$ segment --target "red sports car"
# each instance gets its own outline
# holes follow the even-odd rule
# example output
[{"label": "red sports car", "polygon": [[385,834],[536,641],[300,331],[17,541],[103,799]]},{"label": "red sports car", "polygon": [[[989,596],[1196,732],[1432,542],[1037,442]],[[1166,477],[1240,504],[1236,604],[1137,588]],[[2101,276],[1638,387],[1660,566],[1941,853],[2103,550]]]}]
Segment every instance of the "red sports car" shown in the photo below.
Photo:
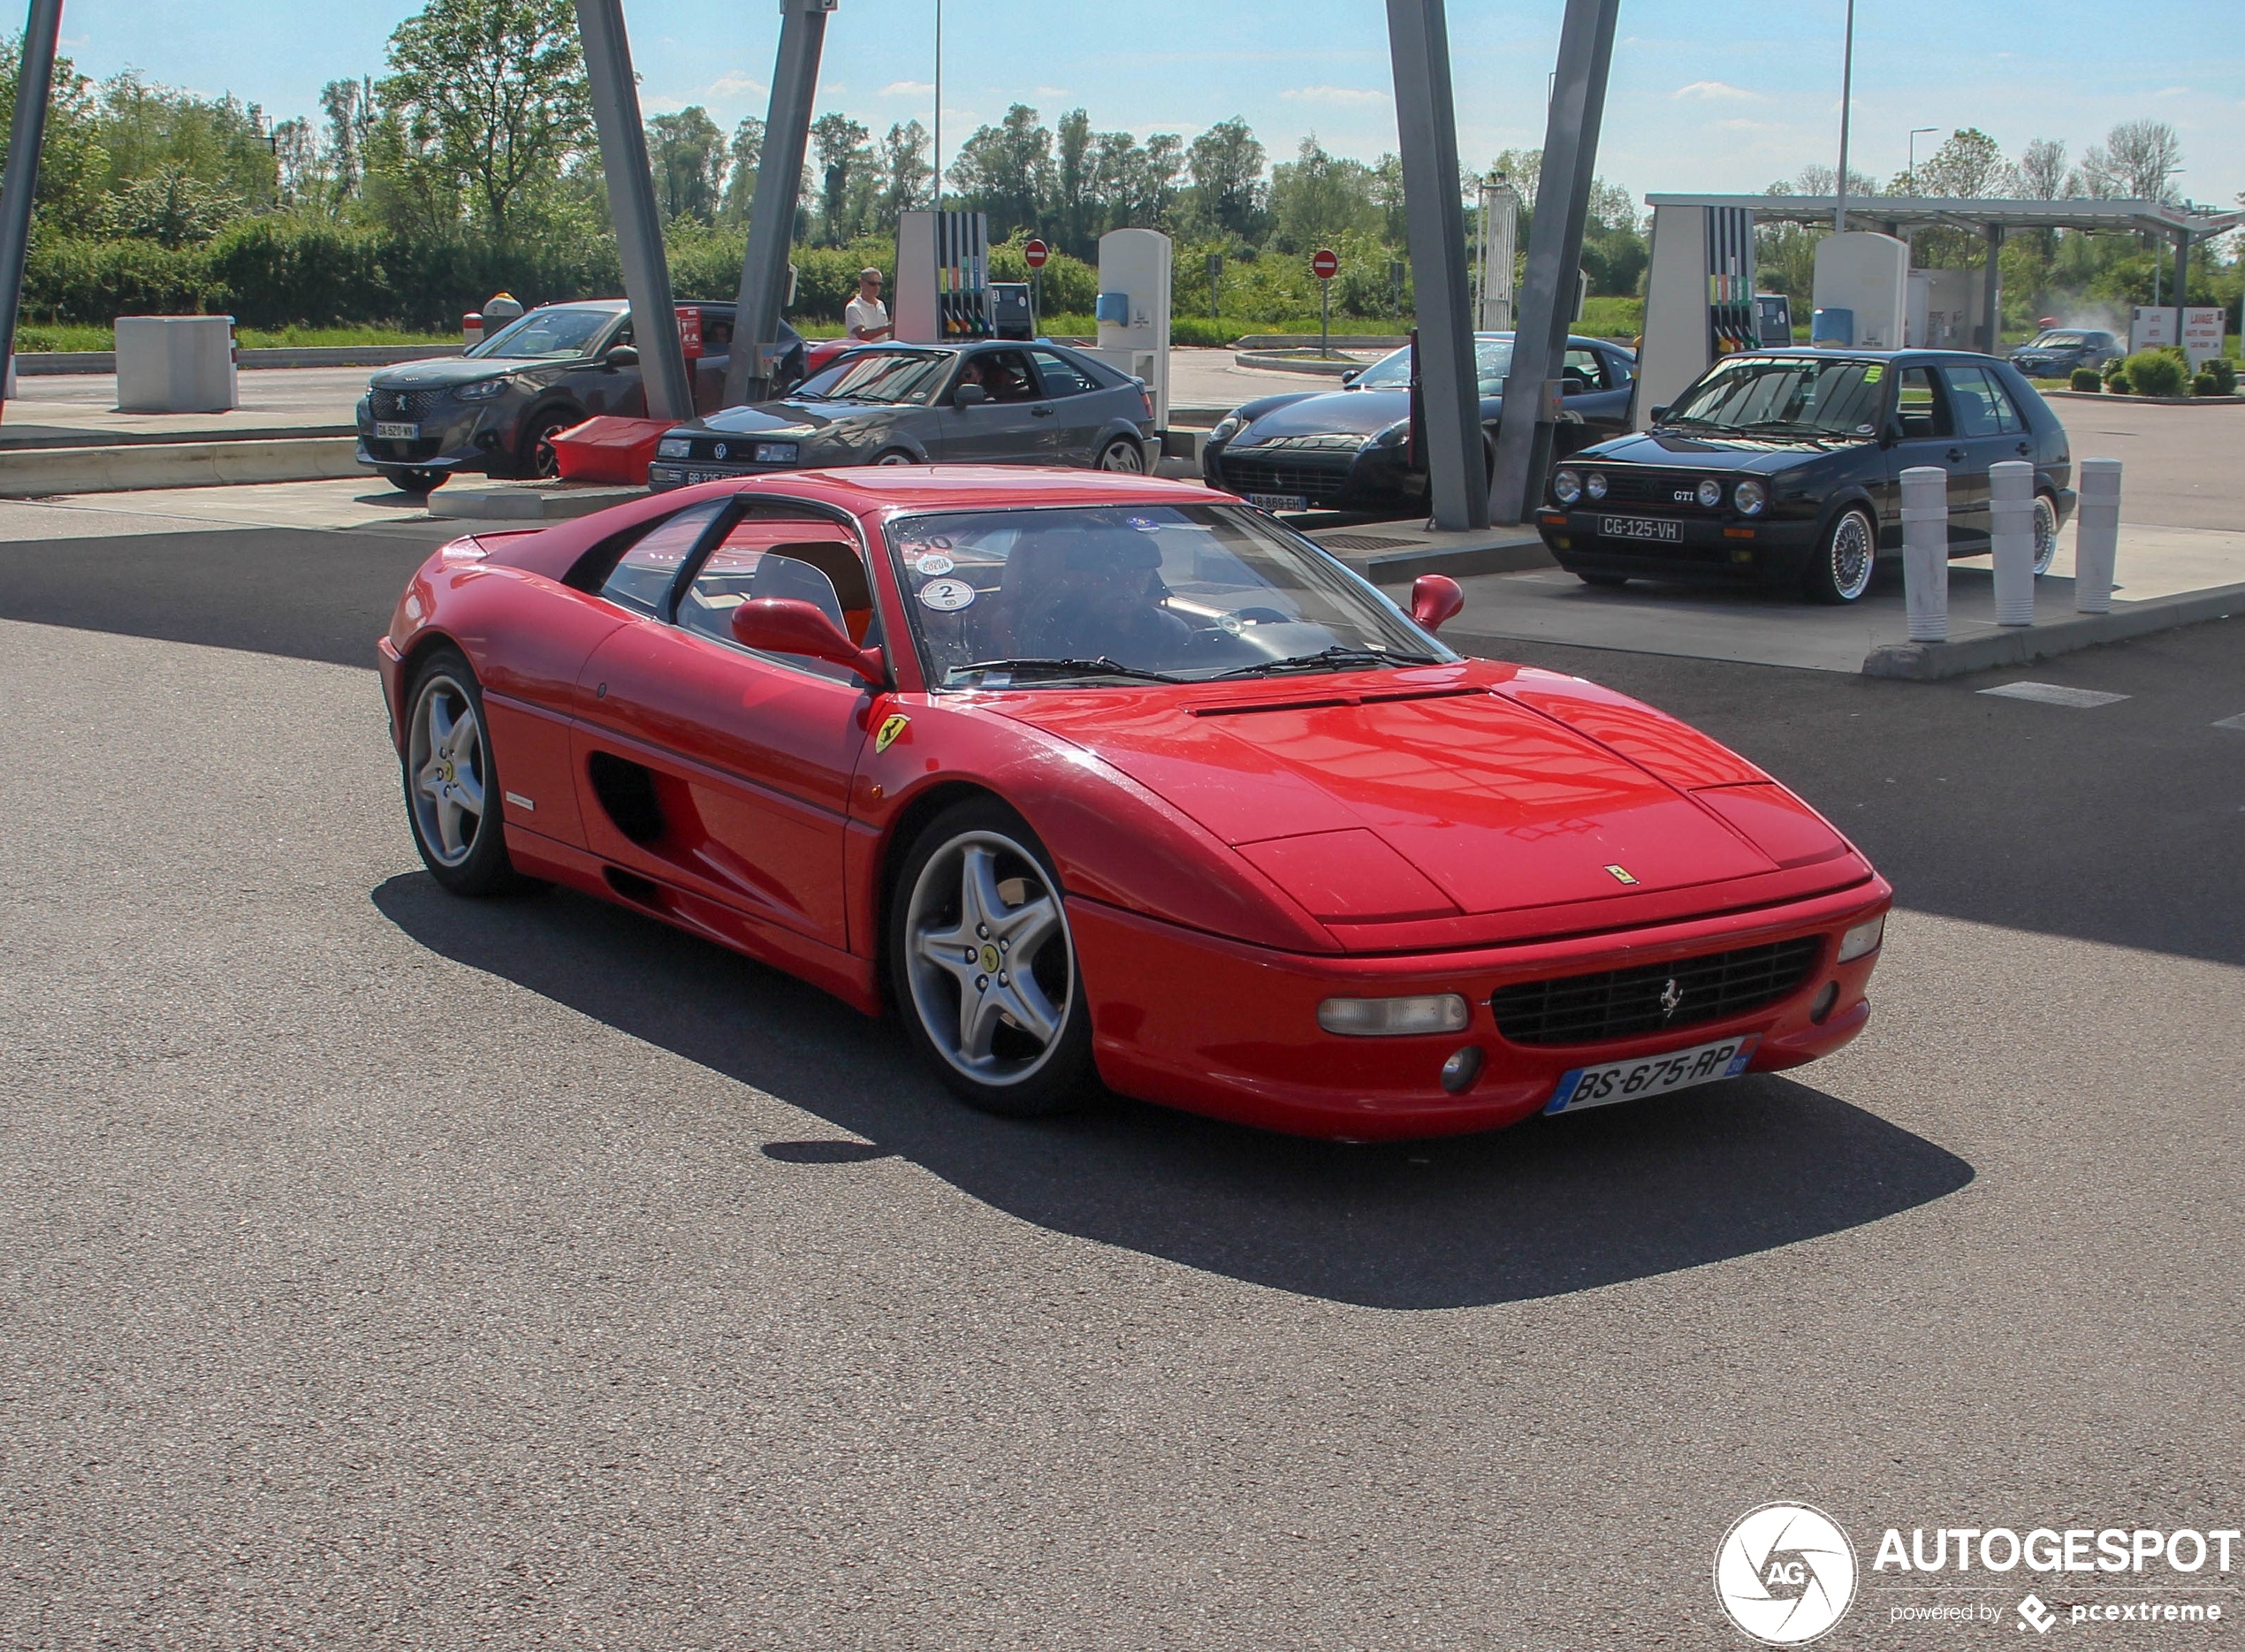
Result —
[{"label": "red sports car", "polygon": [[1455,656],[1432,633],[1459,603],[1454,582],[1423,577],[1408,615],[1310,542],[1225,494],[1152,478],[1020,469],[895,468],[798,473],[689,487],[537,531],[483,534],[444,546],[413,576],[379,651],[414,836],[434,878],[462,895],[544,879],[628,905],[803,977],[871,1015],[893,1009],[938,1073],[968,1102],[1016,1115],[1060,1108],[1096,1077],[1122,1093],[1282,1130],[1351,1140],[1471,1131],[1815,1059],[1858,1033],[1891,890],[1853,846],[1792,793],[1716,742],[1642,704],[1565,674]]}]

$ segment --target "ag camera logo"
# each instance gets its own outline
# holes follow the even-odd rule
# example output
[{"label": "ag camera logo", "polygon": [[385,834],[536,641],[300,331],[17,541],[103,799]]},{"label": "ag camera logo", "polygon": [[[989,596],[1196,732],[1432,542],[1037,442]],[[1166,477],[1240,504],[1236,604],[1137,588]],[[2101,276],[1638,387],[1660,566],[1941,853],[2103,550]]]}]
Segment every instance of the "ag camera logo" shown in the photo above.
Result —
[{"label": "ag camera logo", "polygon": [[1718,1548],[1713,1576],[1716,1598],[1733,1624],[1750,1638],[1771,1646],[1801,1646],[1823,1636],[1838,1625],[1851,1606],[1857,1583],[1856,1557],[1848,1538],[1828,1515],[1804,1504],[1772,1503],[1752,1511],[1730,1527]]}]

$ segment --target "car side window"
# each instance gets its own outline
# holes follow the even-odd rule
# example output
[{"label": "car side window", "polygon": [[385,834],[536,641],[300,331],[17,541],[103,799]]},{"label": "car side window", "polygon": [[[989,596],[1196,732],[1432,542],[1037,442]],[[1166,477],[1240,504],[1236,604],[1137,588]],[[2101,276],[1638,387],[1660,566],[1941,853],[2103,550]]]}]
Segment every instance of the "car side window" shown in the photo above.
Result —
[{"label": "car side window", "polygon": [[717,499],[702,502],[659,520],[643,529],[621,550],[597,587],[600,597],[644,613],[658,614],[681,566],[730,501]]},{"label": "car side window", "polygon": [[1905,369],[1899,379],[1897,409],[1903,437],[1906,439],[1946,438],[1953,434],[1947,403],[1935,383],[1932,369],[1922,366]]},{"label": "car side window", "polygon": [[1579,393],[1604,387],[1603,372],[1599,353],[1588,346],[1574,346],[1566,351],[1563,361],[1562,376],[1564,382],[1564,393]]},{"label": "car side window", "polygon": [[2003,390],[1979,367],[1944,367],[1941,372],[1951,394],[1959,435],[1967,438],[1988,437],[2016,432],[2021,426]]},{"label": "car side window", "polygon": [[1031,350],[1031,354],[1047,397],[1063,397],[1093,391],[1100,387],[1085,372],[1054,352],[1044,350]]},{"label": "car side window", "polygon": [[1609,386],[1617,388],[1627,385],[1633,378],[1632,368],[1628,359],[1616,352],[1601,352],[1602,357],[1606,371],[1606,381]]},{"label": "car side window", "polygon": [[979,382],[989,392],[992,401],[1002,403],[1033,401],[1040,398],[1025,354],[1018,350],[981,352],[971,358],[963,374],[963,382]]},{"label": "car side window", "polygon": [[[810,602],[860,645],[878,645],[879,639],[870,580],[863,553],[848,531],[826,518],[755,514],[737,521],[705,557],[680,600],[675,620],[679,627],[736,649],[731,628],[734,614],[742,603],[763,598]],[[742,650],[766,662],[842,681],[856,680],[847,669],[805,657]]]}]

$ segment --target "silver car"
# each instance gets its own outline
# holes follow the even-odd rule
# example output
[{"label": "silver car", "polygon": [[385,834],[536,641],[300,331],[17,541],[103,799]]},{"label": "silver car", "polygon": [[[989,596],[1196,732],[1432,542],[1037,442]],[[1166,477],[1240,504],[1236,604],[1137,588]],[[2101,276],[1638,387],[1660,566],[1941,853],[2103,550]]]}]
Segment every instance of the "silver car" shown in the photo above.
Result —
[{"label": "silver car", "polygon": [[724,478],[801,468],[952,462],[1077,466],[1132,473],[1146,471],[1156,451],[1152,404],[1141,383],[1091,357],[1049,342],[985,341],[956,346],[878,345],[852,351],[780,400],[728,408],[674,429],[661,438],[647,480],[656,491]]}]

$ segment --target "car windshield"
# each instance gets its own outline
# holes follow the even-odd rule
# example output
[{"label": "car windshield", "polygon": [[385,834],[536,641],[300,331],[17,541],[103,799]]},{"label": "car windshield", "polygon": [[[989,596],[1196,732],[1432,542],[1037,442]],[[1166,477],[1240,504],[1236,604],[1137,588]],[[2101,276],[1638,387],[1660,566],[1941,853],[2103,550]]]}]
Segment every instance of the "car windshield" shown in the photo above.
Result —
[{"label": "car windshield", "polygon": [[1663,424],[1737,434],[1805,434],[1864,438],[1873,433],[1884,389],[1887,362],[1831,357],[1739,357],[1725,360],[1683,393],[1663,419]]},{"label": "car windshield", "polygon": [[510,359],[571,359],[587,356],[599,335],[616,319],[613,312],[590,308],[553,308],[532,311],[462,354],[468,357]]},{"label": "car windshield", "polygon": [[1152,680],[1183,681],[1417,664],[1454,659],[1375,590],[1306,542],[1244,507],[1181,504],[958,512],[899,517],[887,527],[932,686],[983,689]]},{"label": "car windshield", "polygon": [[946,377],[955,355],[949,351],[874,351],[856,354],[810,378],[793,394],[798,398],[894,404],[930,402]]},{"label": "car windshield", "polygon": [[[1483,396],[1501,395],[1511,366],[1512,346],[1511,338],[1477,337],[1475,344],[1479,393]],[[1366,369],[1352,384],[1358,389],[1406,389],[1410,384],[1411,353],[1408,348],[1396,350]]]},{"label": "car windshield", "polygon": [[2044,331],[2034,339],[2028,347],[2077,346],[2086,342],[2085,335],[2080,331]]}]

